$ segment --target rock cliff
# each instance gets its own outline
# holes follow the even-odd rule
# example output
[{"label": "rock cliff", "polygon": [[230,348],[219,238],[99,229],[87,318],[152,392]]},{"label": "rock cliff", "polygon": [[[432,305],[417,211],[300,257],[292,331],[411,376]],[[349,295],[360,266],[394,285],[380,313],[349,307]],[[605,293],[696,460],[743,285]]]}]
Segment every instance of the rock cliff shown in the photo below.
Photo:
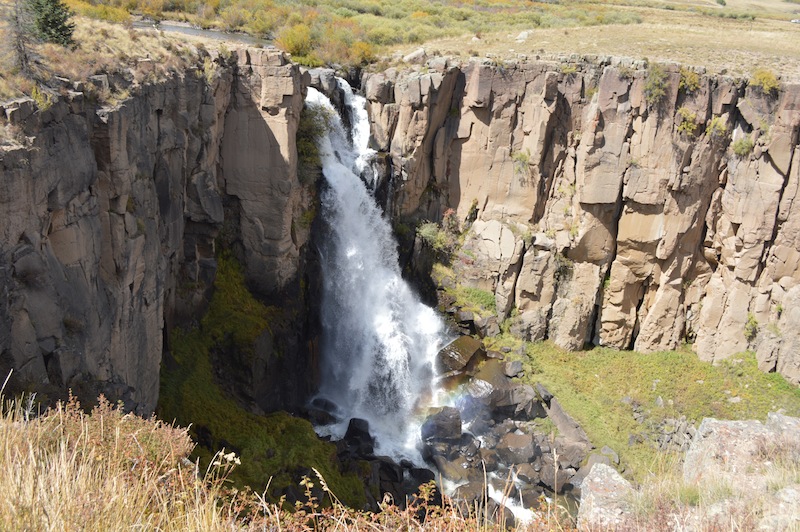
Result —
[{"label": "rock cliff", "polygon": [[307,80],[279,51],[244,49],[162,82],[142,86],[129,98],[112,107],[102,107],[85,94],[69,89],[46,110],[37,110],[30,99],[6,103],[0,123],[21,133],[21,142],[0,148],[0,369],[4,377],[11,367],[17,387],[56,393],[70,387],[95,395],[100,391],[142,412],[153,411],[158,397],[160,364],[172,326],[193,321],[204,311],[216,269],[216,251],[220,241],[235,250],[251,288],[267,298],[287,290],[300,273],[303,248],[309,237],[308,225],[293,223],[309,207],[310,193],[297,182],[296,134]]},{"label": "rock cliff", "polygon": [[623,60],[570,58],[500,63],[484,59],[458,64],[436,56],[420,67],[366,74],[363,81],[377,148],[392,162],[386,179],[392,190],[389,208],[395,218],[440,221],[448,208],[472,227],[452,266],[465,283],[494,292],[500,318],[511,317],[513,330],[530,339],[550,338],[566,349],[580,349],[586,342],[648,352],[675,348],[688,339],[701,359],[718,360],[747,349],[756,349],[763,370],[778,371],[800,384],[800,358],[796,353],[798,316],[791,311],[800,283],[800,210],[794,205],[800,180],[800,85],[785,85],[773,92],[740,80],[690,70]]}]

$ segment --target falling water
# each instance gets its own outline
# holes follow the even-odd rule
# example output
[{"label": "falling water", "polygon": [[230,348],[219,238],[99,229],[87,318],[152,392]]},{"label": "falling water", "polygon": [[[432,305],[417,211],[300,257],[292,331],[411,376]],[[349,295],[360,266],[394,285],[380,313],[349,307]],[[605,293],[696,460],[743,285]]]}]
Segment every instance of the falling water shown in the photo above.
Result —
[{"label": "falling water", "polygon": [[400,274],[396,244],[390,226],[360,177],[374,151],[368,150],[369,127],[364,98],[353,94],[349,86],[340,80],[353,129],[351,141],[330,101],[313,88],[309,88],[306,105],[321,108],[329,117],[330,127],[319,141],[323,171],[327,184],[321,196],[322,215],[329,229],[321,246],[323,285],[321,312],[323,330],[321,379],[319,396],[337,404],[340,423],[318,428],[321,433],[342,438],[350,418],[357,417],[369,421],[372,434],[376,437],[376,451],[398,458],[415,458],[419,424],[415,410],[429,399],[433,392],[433,361],[441,343],[442,322],[432,309],[420,303]]}]

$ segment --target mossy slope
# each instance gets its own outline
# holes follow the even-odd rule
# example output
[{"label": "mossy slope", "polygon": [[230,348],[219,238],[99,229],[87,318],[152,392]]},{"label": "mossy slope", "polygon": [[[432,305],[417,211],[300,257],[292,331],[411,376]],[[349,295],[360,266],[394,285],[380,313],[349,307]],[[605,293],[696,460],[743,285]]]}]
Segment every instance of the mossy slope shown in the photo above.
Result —
[{"label": "mossy slope", "polygon": [[313,466],[323,475],[334,494],[344,502],[356,508],[363,508],[365,499],[363,484],[355,474],[341,474],[335,460],[335,446],[318,438],[309,422],[282,412],[261,416],[250,413],[224,394],[216,382],[209,356],[210,350],[231,347],[244,352],[253,352],[254,343],[269,327],[270,319],[277,311],[258,302],[246,288],[241,268],[233,259],[223,256],[219,261],[214,294],[208,311],[199,327],[188,331],[174,330],[171,336],[171,356],[162,369],[162,378],[159,413],[163,419],[175,420],[182,425],[190,425],[193,438],[200,443],[194,453],[205,467],[216,451],[224,447],[240,455],[242,464],[233,473],[233,481],[261,492],[269,482],[269,494],[276,497],[288,486],[296,485],[302,475],[308,474]]},{"label": "mossy slope", "polygon": [[631,405],[623,401],[623,397],[642,405],[648,419],[654,423],[670,418],[684,417],[697,423],[705,417],[724,419],[765,419],[768,412],[784,409],[787,415],[800,416],[800,391],[778,374],[760,372],[753,353],[743,353],[717,365],[701,361],[688,349],[647,354],[598,347],[588,351],[568,352],[560,349],[550,342],[523,343],[509,335],[503,335],[488,342],[492,347],[508,346],[515,350],[509,356],[522,360],[527,382],[541,382],[557,397],[565,409],[583,426],[595,446],[609,445],[618,452],[631,477],[640,481],[665,458],[650,443],[629,442],[629,436],[647,431],[647,426],[634,421]]}]

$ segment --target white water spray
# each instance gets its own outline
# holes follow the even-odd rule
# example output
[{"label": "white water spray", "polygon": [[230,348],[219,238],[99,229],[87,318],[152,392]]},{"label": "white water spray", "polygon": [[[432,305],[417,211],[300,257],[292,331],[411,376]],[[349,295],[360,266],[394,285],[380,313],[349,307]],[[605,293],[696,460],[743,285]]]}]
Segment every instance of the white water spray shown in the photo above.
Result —
[{"label": "white water spray", "polygon": [[433,394],[433,362],[441,344],[442,322],[432,309],[420,303],[401,276],[395,242],[390,226],[360,177],[374,151],[368,149],[369,127],[364,98],[353,94],[349,86],[340,80],[353,129],[353,143],[349,139],[339,117],[328,99],[313,88],[309,88],[306,105],[320,108],[330,116],[331,127],[319,141],[323,173],[328,185],[321,196],[322,214],[330,229],[321,247],[323,275],[322,316],[323,330],[320,396],[338,405],[341,422],[317,429],[321,434],[343,437],[350,418],[356,417],[368,420],[372,434],[376,437],[376,452],[394,457],[417,459],[416,443],[419,436],[419,419],[414,410],[428,402]]}]

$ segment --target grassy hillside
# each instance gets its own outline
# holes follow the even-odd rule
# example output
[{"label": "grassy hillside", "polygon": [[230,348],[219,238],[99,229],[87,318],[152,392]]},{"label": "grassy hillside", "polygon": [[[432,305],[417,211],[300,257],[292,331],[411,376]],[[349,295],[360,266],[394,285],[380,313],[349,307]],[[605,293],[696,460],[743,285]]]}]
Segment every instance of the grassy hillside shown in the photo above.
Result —
[{"label": "grassy hillside", "polygon": [[[510,358],[521,360],[525,371],[524,380],[530,383],[540,382],[557,397],[566,411],[576,418],[597,448],[607,445],[617,451],[631,478],[642,481],[662,469],[664,461],[677,461],[658,451],[651,441],[639,441],[636,436],[649,434],[664,420],[684,417],[697,425],[705,416],[723,419],[765,419],[768,413],[784,410],[787,415],[800,416],[800,389],[790,384],[780,374],[760,372],[753,353],[744,353],[716,365],[699,360],[689,349],[647,354],[599,347],[583,352],[566,352],[550,342],[524,343],[505,333],[487,342],[494,348],[511,347]],[[646,420],[641,423],[634,419],[632,405],[640,405]]]}]

